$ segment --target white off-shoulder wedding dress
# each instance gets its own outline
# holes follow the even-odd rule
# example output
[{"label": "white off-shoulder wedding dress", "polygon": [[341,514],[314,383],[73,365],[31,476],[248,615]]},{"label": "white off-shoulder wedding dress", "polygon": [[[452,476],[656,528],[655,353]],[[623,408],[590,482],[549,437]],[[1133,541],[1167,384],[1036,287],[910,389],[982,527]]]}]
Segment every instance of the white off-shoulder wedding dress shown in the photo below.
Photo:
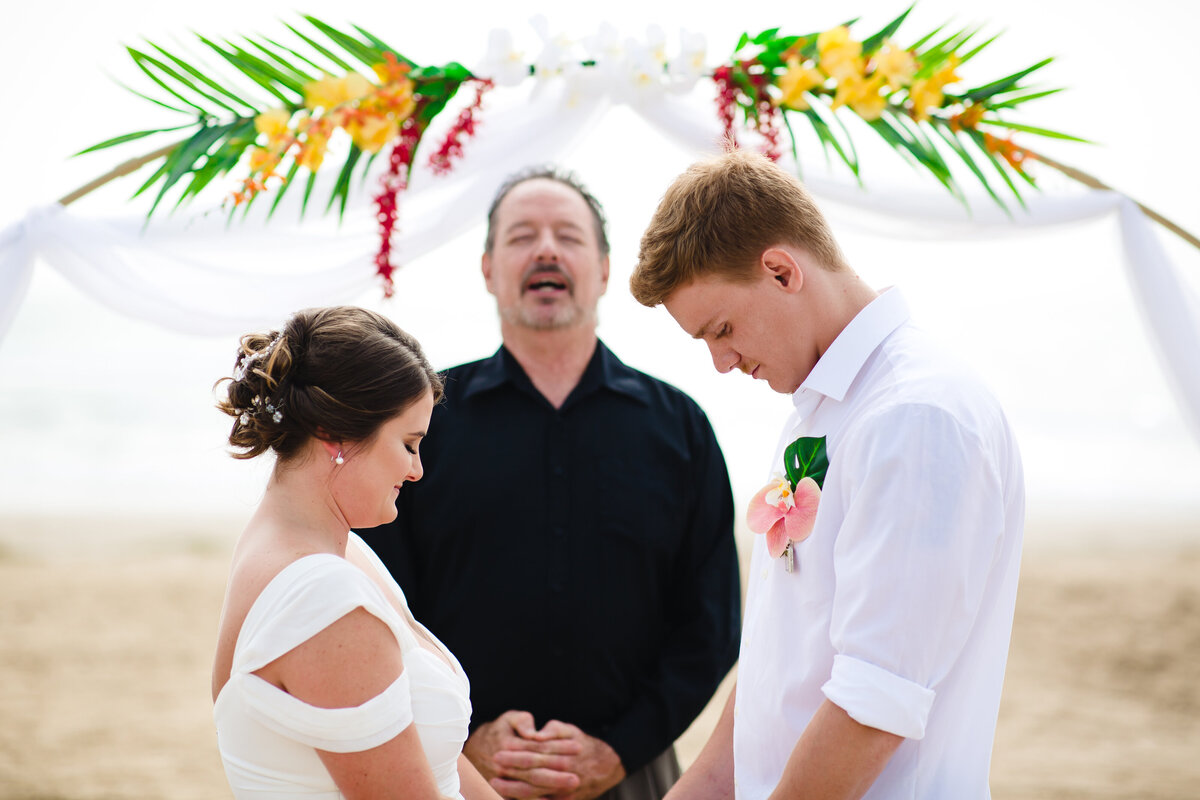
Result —
[{"label": "white off-shoulder wedding dress", "polygon": [[[468,681],[455,657],[426,629],[413,619],[402,591],[370,548],[352,532],[347,550],[356,549],[394,595],[394,605],[375,581],[348,560],[327,553],[305,556],[287,566],[267,584],[247,614],[236,642],[230,678],[218,695],[214,708],[219,750],[234,797],[272,800],[297,797],[330,799],[342,796],[315,751],[355,752],[381,745],[414,723],[442,797],[461,797],[456,763],[467,735],[471,711]],[[253,674],[359,606],[388,624],[399,642],[405,666],[399,678],[382,693],[354,708],[321,708],[309,705]],[[423,636],[437,652],[422,645],[417,636]]]}]

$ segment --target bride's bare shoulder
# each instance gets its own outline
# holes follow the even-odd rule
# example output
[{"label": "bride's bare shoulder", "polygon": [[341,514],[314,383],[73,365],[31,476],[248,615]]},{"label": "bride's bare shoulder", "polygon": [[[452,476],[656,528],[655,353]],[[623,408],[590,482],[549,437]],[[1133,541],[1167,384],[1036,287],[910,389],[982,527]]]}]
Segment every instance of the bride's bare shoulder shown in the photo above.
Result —
[{"label": "bride's bare shoulder", "polygon": [[275,576],[292,563],[303,557],[323,552],[320,548],[305,546],[303,537],[287,537],[274,530],[251,526],[243,532],[233,552],[219,624],[213,671],[213,695],[214,701],[228,679],[232,666],[234,650],[244,621],[259,596]]}]

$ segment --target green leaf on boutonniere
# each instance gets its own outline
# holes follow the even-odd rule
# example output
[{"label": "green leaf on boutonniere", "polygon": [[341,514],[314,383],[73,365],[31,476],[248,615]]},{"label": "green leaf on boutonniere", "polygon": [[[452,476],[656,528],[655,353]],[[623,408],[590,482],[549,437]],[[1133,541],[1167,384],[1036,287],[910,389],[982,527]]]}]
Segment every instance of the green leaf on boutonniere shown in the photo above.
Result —
[{"label": "green leaf on boutonniere", "polygon": [[804,477],[811,477],[821,489],[829,466],[826,448],[826,437],[800,437],[786,448],[784,454],[784,469],[793,492],[798,484]]}]

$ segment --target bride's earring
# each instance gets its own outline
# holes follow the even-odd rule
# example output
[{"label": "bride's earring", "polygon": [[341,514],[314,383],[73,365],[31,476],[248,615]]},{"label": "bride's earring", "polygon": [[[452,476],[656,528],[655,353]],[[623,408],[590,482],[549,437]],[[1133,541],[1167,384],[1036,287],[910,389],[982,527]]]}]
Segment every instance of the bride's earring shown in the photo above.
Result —
[{"label": "bride's earring", "polygon": [[331,460],[337,465],[343,465],[345,462],[342,451],[339,450],[336,456]]}]

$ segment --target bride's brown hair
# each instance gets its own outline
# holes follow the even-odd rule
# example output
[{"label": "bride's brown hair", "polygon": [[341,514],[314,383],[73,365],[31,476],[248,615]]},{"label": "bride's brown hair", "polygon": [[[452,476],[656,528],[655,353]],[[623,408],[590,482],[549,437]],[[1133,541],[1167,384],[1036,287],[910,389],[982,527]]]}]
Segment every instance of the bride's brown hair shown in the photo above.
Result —
[{"label": "bride's brown hair", "polygon": [[306,309],[293,315],[280,330],[242,336],[232,376],[220,378],[215,386],[225,385],[225,397],[218,401],[217,408],[234,419],[229,441],[235,458],[249,459],[272,449],[282,461],[294,456],[308,438],[360,443],[370,440],[382,425],[431,390],[436,402],[442,398],[443,382],[426,358],[418,342],[389,319],[373,311],[351,306]]}]

